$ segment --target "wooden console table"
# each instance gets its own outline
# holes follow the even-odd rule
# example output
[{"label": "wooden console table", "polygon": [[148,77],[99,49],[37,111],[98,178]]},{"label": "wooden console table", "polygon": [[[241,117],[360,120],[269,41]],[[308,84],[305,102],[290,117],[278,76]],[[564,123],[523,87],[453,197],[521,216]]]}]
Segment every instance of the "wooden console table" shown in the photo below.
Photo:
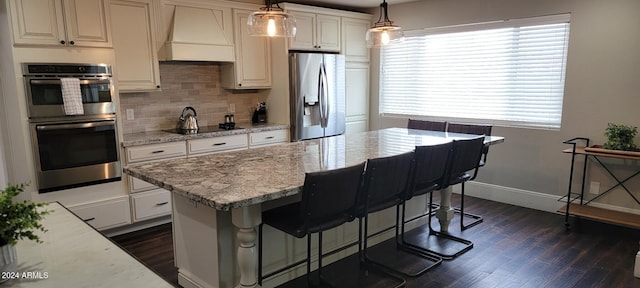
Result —
[{"label": "wooden console table", "polygon": [[[566,197],[566,204],[557,211],[565,214],[565,225],[568,230],[570,228],[569,219],[569,215],[577,216],[599,221],[635,228],[640,228],[640,215],[609,210],[586,205],[606,194],[618,187],[622,187],[635,201],[636,203],[640,204],[640,200],[633,194],[625,184],[626,182],[640,174],[640,169],[628,177],[621,179],[617,176],[602,162],[601,158],[613,158],[639,161],[640,155],[633,153],[608,153],[600,149],[589,149],[589,138],[578,137],[562,142],[573,146],[562,151],[568,153],[572,154],[569,182],[567,194],[561,200]],[[617,183],[597,196],[585,202],[584,195],[587,164],[589,156],[597,161],[601,166]],[[579,155],[584,156],[584,163],[582,169],[582,180],[580,193],[572,193],[572,189],[575,159]],[[579,199],[579,204],[574,202]],[[585,146],[578,146],[582,144]]]}]

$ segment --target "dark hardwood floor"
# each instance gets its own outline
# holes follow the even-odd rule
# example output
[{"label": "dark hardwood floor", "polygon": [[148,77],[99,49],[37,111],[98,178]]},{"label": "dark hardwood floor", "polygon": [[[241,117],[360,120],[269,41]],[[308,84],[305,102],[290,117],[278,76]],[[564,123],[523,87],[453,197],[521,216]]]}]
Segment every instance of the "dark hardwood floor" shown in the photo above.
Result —
[{"label": "dark hardwood floor", "polygon": [[[465,201],[467,211],[484,216],[484,222],[463,232],[459,228],[457,214],[451,225],[450,233],[474,241],[474,248],[456,259],[448,261],[417,278],[407,278],[406,287],[640,287],[640,279],[634,278],[633,271],[640,234],[638,230],[584,220],[574,221],[571,232],[566,232],[564,226],[564,216],[475,198],[467,197]],[[177,271],[173,266],[171,226],[169,224],[114,237],[115,241],[171,283],[177,286]],[[357,257],[349,257],[323,268],[323,275],[329,279],[340,279],[337,283],[348,286],[355,286],[341,279],[358,273]],[[393,249],[393,243],[388,241],[375,247],[371,253],[386,253],[384,249]],[[300,278],[287,283],[281,287],[306,287],[306,279]],[[385,287],[389,282],[372,281],[377,283],[376,287]],[[414,233],[425,232],[417,228]],[[459,198],[454,194],[454,204]]]}]

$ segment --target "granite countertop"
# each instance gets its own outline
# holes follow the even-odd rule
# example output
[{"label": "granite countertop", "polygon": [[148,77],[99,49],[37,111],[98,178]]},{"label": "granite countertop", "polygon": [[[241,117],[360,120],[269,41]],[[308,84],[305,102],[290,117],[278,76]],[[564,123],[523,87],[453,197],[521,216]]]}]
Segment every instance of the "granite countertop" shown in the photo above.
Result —
[{"label": "granite countertop", "polygon": [[46,209],[52,212],[44,217],[41,223],[49,231],[45,233],[37,232],[43,243],[27,240],[20,240],[16,246],[18,263],[16,274],[11,275],[10,280],[0,285],[0,287],[28,287],[32,288],[45,287],[174,287],[158,275],[58,203],[54,202],[49,204]]},{"label": "granite countertop", "polygon": [[207,138],[243,134],[268,131],[287,129],[290,127],[284,124],[280,124],[270,123],[255,125],[251,123],[237,123],[236,125],[242,129],[224,130],[212,132],[184,135],[163,131],[154,131],[129,134],[123,134],[122,147],[126,147],[150,144],[164,143],[188,140],[193,139]]},{"label": "granite countertop", "polygon": [[[414,150],[416,145],[432,145],[451,141],[455,139],[468,138],[478,136],[473,135],[395,128],[309,140],[253,149],[200,156],[190,158],[129,165],[123,169],[125,173],[219,210],[228,210],[298,194],[303,184],[306,172],[334,169],[358,164],[368,159],[395,155]],[[496,136],[486,136],[485,144],[494,144],[503,142],[505,138]]]}]

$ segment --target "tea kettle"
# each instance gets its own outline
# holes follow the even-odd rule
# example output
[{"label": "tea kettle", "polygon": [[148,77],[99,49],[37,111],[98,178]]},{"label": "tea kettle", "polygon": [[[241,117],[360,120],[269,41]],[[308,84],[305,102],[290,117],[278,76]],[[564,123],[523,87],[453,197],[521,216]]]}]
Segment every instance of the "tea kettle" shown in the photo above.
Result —
[{"label": "tea kettle", "polygon": [[[198,128],[195,108],[188,106],[183,109],[181,116],[179,118],[177,128],[181,130],[193,133],[197,132]],[[184,114],[188,111],[186,110],[191,110],[193,114]]]}]

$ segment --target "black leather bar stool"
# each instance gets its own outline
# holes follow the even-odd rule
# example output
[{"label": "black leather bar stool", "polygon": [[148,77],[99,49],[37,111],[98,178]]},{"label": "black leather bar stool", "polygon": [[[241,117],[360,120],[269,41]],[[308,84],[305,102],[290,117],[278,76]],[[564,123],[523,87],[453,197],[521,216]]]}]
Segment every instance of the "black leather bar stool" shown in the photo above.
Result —
[{"label": "black leather bar stool", "polygon": [[[405,252],[399,244],[399,233],[400,223],[399,208],[404,202],[411,189],[410,185],[413,174],[413,164],[414,152],[409,152],[402,154],[383,158],[369,159],[365,170],[362,208],[358,214],[360,231],[364,231],[364,237],[361,232],[359,236],[361,261],[365,264],[373,264],[410,277],[416,277],[437,266],[443,259],[429,253],[418,254]],[[368,243],[369,233],[368,226],[370,214],[396,206],[395,230],[396,247],[391,251],[385,250],[382,259],[376,259],[368,254]],[[390,229],[384,229],[380,233]]]},{"label": "black leather bar stool", "polygon": [[[467,124],[449,123],[447,130],[448,132],[469,134],[490,136],[492,132],[492,125]],[[483,217],[479,215],[464,212],[465,181],[463,180],[461,188],[460,208],[456,209],[461,214],[460,225],[461,230],[465,230],[478,224],[483,222]],[[480,167],[485,166],[489,150],[489,146],[484,146],[482,153],[482,156],[478,164],[473,170],[471,178],[466,181],[471,181],[475,179]],[[472,218],[472,222],[468,224],[464,224],[465,217]]]},{"label": "black leather bar stool", "polygon": [[[266,224],[293,236],[299,238],[307,237],[307,279],[310,285],[313,285],[311,278],[311,233],[318,233],[318,283],[327,282],[322,279],[322,232],[354,220],[355,210],[358,203],[365,163],[339,169],[316,172],[306,174],[303,188],[301,201],[262,212],[262,222],[259,227],[259,267],[258,272],[259,284],[262,285],[262,226]],[[290,268],[298,264],[294,263]]]},{"label": "black leather bar stool", "polygon": [[[453,158],[453,142],[449,142],[444,144],[429,146],[416,146],[415,150],[414,175],[412,181],[412,193],[408,200],[412,197],[427,194],[428,192],[428,206],[431,210],[424,216],[428,216],[428,234],[410,235],[415,233],[410,232],[406,232],[405,226],[408,222],[413,221],[421,217],[421,215],[412,219],[406,219],[405,206],[402,211],[401,242],[402,245],[415,253],[424,254],[434,254],[444,259],[452,259],[474,247],[472,242],[452,235],[435,230],[432,226],[433,212],[433,193],[437,190],[446,188],[446,179],[450,173],[451,161]],[[451,248],[440,249],[443,244],[451,247],[453,242],[454,252],[448,252]]]},{"label": "black leather bar stool", "polygon": [[408,123],[407,128],[410,129],[426,130],[431,131],[439,131],[443,132],[446,131],[447,122],[441,121],[430,121],[426,120],[408,119]]}]

